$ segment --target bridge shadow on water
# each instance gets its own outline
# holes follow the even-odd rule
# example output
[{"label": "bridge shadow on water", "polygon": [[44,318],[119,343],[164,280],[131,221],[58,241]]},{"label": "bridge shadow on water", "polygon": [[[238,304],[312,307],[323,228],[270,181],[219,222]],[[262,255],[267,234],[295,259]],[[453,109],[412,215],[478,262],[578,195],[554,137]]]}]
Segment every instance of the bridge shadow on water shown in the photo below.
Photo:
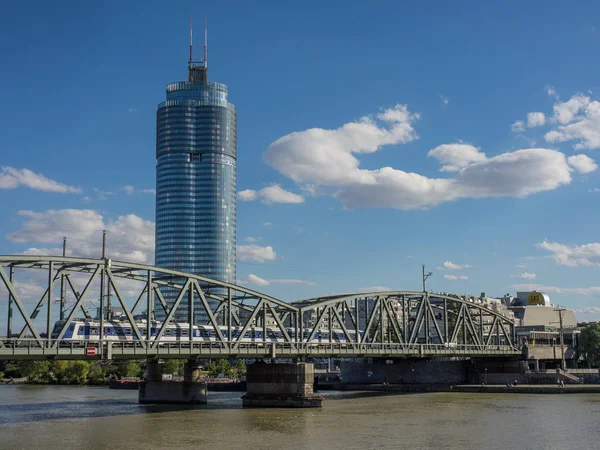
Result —
[{"label": "bridge shadow on water", "polygon": [[152,404],[138,404],[137,399],[122,399],[48,402],[0,405],[0,425],[70,419],[80,419],[143,414],[155,414],[198,410],[237,409],[242,407],[240,392],[231,398],[217,399],[204,405]]},{"label": "bridge shadow on water", "polygon": [[[16,404],[0,404],[0,426],[5,425],[32,422],[40,422],[56,420],[83,419],[145,414],[159,414],[188,411],[236,409],[242,409],[241,392],[209,393],[208,403],[203,405],[157,404],[139,404],[137,398],[109,399],[93,399],[64,401],[35,402]],[[413,394],[413,392],[345,391],[320,391],[319,394],[324,396],[326,403],[331,401]],[[254,412],[258,409],[276,411],[276,409],[266,408],[253,408]]]}]

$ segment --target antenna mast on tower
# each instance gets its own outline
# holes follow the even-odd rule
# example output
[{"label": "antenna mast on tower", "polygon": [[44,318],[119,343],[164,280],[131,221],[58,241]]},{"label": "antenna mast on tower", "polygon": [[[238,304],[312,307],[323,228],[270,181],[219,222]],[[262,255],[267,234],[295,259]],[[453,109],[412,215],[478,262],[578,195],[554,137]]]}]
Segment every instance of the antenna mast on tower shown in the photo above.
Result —
[{"label": "antenna mast on tower", "polygon": [[190,34],[189,53],[189,65],[192,66],[193,58],[192,54],[193,42],[193,34],[192,20],[192,16],[190,13]]},{"label": "antenna mast on tower", "polygon": [[207,18],[205,15],[204,26],[204,65],[207,69]]},{"label": "antenna mast on tower", "polygon": [[193,58],[193,27],[192,16],[190,13],[190,33],[189,52],[188,75],[188,81],[195,83],[201,83],[203,84],[207,82],[207,18],[204,19],[204,53],[203,58],[198,58],[195,62]]}]

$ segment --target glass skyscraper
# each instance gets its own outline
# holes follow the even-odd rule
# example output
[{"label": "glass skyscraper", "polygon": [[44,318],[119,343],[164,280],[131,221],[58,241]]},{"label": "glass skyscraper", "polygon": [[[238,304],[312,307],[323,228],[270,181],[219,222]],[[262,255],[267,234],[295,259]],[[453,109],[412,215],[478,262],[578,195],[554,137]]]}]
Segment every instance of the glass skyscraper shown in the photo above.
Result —
[{"label": "glass skyscraper", "polygon": [[[199,63],[193,63],[190,58],[187,81],[168,84],[166,100],[158,105],[157,116],[156,156],[157,160],[156,183],[156,266],[188,272],[227,282],[236,282],[236,109],[227,99],[227,88],[223,83],[209,82],[206,59]],[[194,306],[194,322],[198,324],[206,323],[208,318],[199,300]],[[187,294],[176,312],[175,320],[187,321]],[[162,288],[166,303],[172,304],[179,293],[174,290]],[[164,312],[157,300],[154,309],[157,320],[164,320]],[[208,299],[214,311],[216,304]]]}]

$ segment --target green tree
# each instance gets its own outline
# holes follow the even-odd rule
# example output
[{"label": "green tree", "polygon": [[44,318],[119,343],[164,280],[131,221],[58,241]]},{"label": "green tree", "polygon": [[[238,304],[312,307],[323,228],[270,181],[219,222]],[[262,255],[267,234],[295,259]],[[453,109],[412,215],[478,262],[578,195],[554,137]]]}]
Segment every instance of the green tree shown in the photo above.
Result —
[{"label": "green tree", "polygon": [[13,361],[0,361],[0,370],[4,372],[5,377],[10,378],[18,378],[22,376],[20,366],[17,362]]},{"label": "green tree", "polygon": [[237,360],[235,364],[234,364],[232,368],[233,376],[236,378],[240,378],[246,374],[246,365],[244,361],[242,360]]},{"label": "green tree", "polygon": [[23,376],[26,377],[29,383],[48,383],[50,380],[50,361],[21,361],[19,365],[20,365],[20,371]]},{"label": "green tree", "polygon": [[71,384],[85,384],[88,379],[89,367],[89,363],[86,361],[69,361],[67,366],[65,372],[64,382]]},{"label": "green tree", "polygon": [[67,383],[66,378],[67,380],[67,369],[69,365],[70,361],[60,360],[56,360],[51,363],[50,371],[49,376],[50,381],[60,384]]},{"label": "green tree", "polygon": [[173,374],[177,373],[179,375],[183,375],[184,371],[185,360],[169,359],[164,361],[163,368],[163,374]]},{"label": "green tree", "polygon": [[116,369],[116,375],[121,378],[124,377],[141,377],[143,373],[142,362],[135,360],[130,360],[128,361],[120,361],[115,363]]},{"label": "green tree", "polygon": [[103,366],[100,361],[94,361],[90,363],[89,362],[88,382],[96,385],[105,384],[107,380],[107,373],[110,368],[110,366],[105,365]]},{"label": "green tree", "polygon": [[225,377],[233,377],[233,371],[231,366],[227,360],[223,359],[218,360],[213,362],[208,366],[207,370],[210,377],[218,377],[221,373]]},{"label": "green tree", "polygon": [[580,350],[582,354],[588,362],[589,365],[595,366],[600,365],[600,323],[588,323],[582,328],[579,338]]}]

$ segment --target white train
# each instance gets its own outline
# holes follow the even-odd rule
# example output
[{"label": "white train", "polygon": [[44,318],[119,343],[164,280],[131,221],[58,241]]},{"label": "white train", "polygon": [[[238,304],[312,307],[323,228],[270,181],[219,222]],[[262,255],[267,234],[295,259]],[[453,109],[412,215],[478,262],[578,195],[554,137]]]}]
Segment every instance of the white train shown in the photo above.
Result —
[{"label": "white train", "polygon": [[[75,319],[70,322],[62,340],[67,341],[100,341],[100,320],[87,320]],[[103,340],[119,342],[134,341],[138,339],[128,321],[111,320],[104,322],[104,329]],[[255,342],[285,342],[284,336],[280,328],[266,328],[266,337],[263,339],[263,327],[249,327],[240,342],[246,343]],[[189,342],[189,323],[173,322],[166,327],[160,339],[161,342]],[[192,342],[216,342],[220,340],[214,327],[209,325],[193,325]],[[311,342],[322,343],[337,343],[348,342],[343,329],[334,329],[330,338],[329,331],[321,330],[316,332]],[[231,337],[228,336],[228,327],[222,325],[219,329],[225,340],[237,341],[244,328],[237,326],[231,328]],[[142,340],[146,338],[147,328],[145,320],[136,321]],[[157,336],[162,326],[162,322],[152,321],[150,330],[151,336]],[[51,338],[55,340],[66,321],[56,321]],[[286,331],[292,340],[296,340],[295,328],[286,328]],[[304,329],[304,342],[308,341],[312,329]],[[349,330],[351,341],[354,341],[355,330]]]}]

